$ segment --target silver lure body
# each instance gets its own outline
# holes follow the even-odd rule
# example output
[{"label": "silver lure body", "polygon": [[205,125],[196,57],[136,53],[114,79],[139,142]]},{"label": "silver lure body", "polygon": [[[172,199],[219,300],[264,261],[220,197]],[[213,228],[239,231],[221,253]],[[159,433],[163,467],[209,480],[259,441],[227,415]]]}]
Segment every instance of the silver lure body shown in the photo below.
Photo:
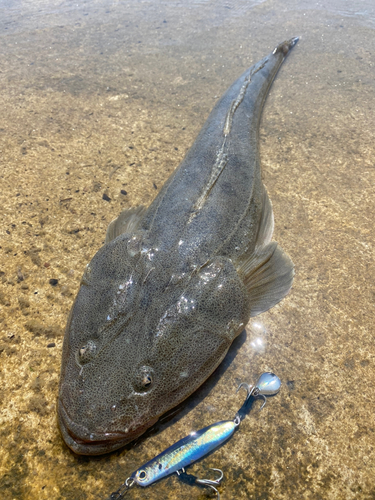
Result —
[{"label": "silver lure body", "polygon": [[180,440],[157,456],[142,466],[130,476],[139,486],[147,486],[158,480],[163,478],[188,466],[200,459],[222,444],[233,435],[235,428],[239,425],[232,421],[222,421],[211,425],[200,430],[192,433]]}]

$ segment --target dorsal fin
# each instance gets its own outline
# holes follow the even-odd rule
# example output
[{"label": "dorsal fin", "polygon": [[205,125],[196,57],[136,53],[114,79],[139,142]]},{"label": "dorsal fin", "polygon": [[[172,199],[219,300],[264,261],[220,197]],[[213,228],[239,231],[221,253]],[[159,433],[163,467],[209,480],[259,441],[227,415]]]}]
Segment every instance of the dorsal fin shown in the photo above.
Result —
[{"label": "dorsal fin", "polygon": [[145,213],[147,209],[142,205],[128,209],[122,211],[119,216],[110,223],[107,229],[105,242],[106,244],[113,240],[121,234],[129,232],[129,233],[133,232],[138,228],[139,224]]}]

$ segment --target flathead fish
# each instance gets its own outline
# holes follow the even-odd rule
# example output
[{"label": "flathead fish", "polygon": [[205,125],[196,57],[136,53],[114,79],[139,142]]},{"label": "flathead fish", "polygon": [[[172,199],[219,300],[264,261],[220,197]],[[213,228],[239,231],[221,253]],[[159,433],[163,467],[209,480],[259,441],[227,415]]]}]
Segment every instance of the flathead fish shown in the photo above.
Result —
[{"label": "flathead fish", "polygon": [[149,208],[139,207],[123,211],[108,227],[105,245],[99,250],[87,266],[68,321],[64,341],[58,403],[58,419],[63,438],[72,451],[80,454],[95,455],[112,451],[135,439],[158,420],[160,416],[192,394],[220,364],[234,339],[244,328],[249,318],[269,309],[281,300],[290,290],[293,278],[293,263],[272,238],[273,228],[273,211],[267,192],[262,182],[258,149],[258,128],[263,105],[272,82],[285,58],[298,39],[294,38],[279,45],[268,55],[245,72],[218,101],[193,145],[178,168],[167,181]]}]

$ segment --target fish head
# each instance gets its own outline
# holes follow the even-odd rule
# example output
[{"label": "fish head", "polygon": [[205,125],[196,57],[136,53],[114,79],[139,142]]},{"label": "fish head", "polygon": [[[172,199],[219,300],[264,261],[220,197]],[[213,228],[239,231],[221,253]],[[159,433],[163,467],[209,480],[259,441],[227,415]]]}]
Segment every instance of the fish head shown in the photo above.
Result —
[{"label": "fish head", "polygon": [[[125,445],[138,437],[157,421],[161,415],[181,402],[199,387],[223,359],[235,335],[241,331],[246,320],[248,300],[237,276],[223,264],[214,263],[193,274],[182,274],[177,278],[165,271],[173,264],[166,257],[162,259],[163,265],[158,265],[157,250],[143,247],[138,236],[122,235],[98,251],[88,266],[68,321],[64,342],[58,405],[58,417],[62,436],[69,447],[78,454],[96,455],[112,451]],[[133,250],[139,242],[138,252]]]},{"label": "fish head", "polygon": [[75,453],[93,455],[105,453],[121,447],[134,439],[157,421],[158,416],[147,416],[143,410],[142,401],[148,389],[148,375],[144,368],[137,371],[136,360],[139,356],[139,347],[137,326],[140,312],[136,305],[141,287],[140,280],[142,276],[137,276],[137,264],[142,254],[142,234],[122,235],[100,249],[86,268],[81,281],[81,285],[68,320],[64,340],[58,402],[58,417],[60,429],[65,442]]}]

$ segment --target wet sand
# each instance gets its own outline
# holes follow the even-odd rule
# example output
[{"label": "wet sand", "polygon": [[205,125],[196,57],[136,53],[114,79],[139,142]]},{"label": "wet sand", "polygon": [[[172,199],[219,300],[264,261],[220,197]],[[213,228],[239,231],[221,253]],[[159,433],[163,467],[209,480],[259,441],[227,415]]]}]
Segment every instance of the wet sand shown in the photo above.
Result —
[{"label": "wet sand", "polygon": [[[108,3],[96,0],[89,3],[57,2],[3,2],[0,11],[1,88],[0,159],[0,495],[2,499],[104,499],[136,468],[186,434],[219,420],[233,418],[245,395],[234,391],[241,381],[252,383],[261,372],[271,369],[283,380],[282,390],[258,413],[256,404],[231,441],[188,471],[207,478],[210,467],[220,467],[225,475],[219,490],[223,499],[375,499],[374,324],[375,106],[375,9],[368,0],[356,7],[353,2],[333,0],[312,5],[309,1],[148,2]],[[157,426],[134,446],[100,457],[78,457],[69,450],[60,437],[56,417],[56,402],[64,327],[85,266],[103,243],[107,225],[123,208],[150,203],[189,148],[216,101],[237,76],[287,38],[302,37],[277,76],[265,107],[259,140],[263,177],[275,210],[275,238],[294,260],[296,273],[292,291],[278,306],[252,320],[235,344],[221,367],[172,419]],[[134,489],[126,497],[148,499],[207,499],[208,490],[183,484],[175,475],[144,490]]]}]

